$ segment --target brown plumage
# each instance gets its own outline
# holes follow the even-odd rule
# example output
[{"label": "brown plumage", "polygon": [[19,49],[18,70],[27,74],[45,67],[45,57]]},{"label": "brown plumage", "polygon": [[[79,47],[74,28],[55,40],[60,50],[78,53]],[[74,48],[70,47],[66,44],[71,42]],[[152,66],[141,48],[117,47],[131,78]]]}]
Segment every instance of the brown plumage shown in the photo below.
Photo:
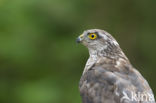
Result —
[{"label": "brown plumage", "polygon": [[82,102],[85,103],[155,103],[153,93],[148,83],[143,77],[130,63],[128,59],[123,52],[120,47],[116,40],[108,33],[105,31],[97,29],[93,29],[91,30],[84,31],[84,33],[80,36],[78,37],[77,42],[81,43],[88,48],[90,56],[87,62],[79,84],[80,93],[82,98]]}]

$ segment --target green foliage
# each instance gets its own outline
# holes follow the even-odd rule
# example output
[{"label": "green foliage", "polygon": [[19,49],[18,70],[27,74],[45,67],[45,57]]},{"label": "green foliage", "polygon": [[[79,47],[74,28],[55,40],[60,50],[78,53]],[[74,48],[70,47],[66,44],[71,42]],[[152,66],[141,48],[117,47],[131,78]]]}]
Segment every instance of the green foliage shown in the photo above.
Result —
[{"label": "green foliage", "polygon": [[75,43],[76,37],[86,29],[95,28],[104,29],[112,34],[117,39],[135,67],[146,77],[154,91],[156,92],[155,74],[155,68],[156,49],[154,45],[156,45],[155,39],[156,37],[156,25],[155,21],[156,15],[155,11],[156,7],[155,5],[156,1],[154,0],[130,0],[126,1],[104,0],[103,1],[97,0],[25,0],[0,0],[0,55],[0,103],[80,103],[81,101],[78,88],[78,83],[88,56],[88,52],[86,48]]}]

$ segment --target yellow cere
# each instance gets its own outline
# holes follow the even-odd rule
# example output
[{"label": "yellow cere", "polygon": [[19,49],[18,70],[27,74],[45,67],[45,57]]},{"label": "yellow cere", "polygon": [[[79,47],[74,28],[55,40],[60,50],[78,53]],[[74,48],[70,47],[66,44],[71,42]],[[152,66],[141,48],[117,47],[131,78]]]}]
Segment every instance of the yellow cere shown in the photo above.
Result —
[{"label": "yellow cere", "polygon": [[84,35],[82,34],[78,37],[83,38]]},{"label": "yellow cere", "polygon": [[97,35],[94,33],[90,33],[88,37],[93,40],[97,38]]}]

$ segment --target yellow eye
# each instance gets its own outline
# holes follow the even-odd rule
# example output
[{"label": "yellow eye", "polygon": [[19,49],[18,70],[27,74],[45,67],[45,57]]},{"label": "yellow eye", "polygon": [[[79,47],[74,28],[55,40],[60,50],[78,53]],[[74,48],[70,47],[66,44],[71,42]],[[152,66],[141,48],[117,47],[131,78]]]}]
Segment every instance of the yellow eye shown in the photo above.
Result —
[{"label": "yellow eye", "polygon": [[90,33],[88,37],[93,40],[97,38],[97,35],[94,33]]}]

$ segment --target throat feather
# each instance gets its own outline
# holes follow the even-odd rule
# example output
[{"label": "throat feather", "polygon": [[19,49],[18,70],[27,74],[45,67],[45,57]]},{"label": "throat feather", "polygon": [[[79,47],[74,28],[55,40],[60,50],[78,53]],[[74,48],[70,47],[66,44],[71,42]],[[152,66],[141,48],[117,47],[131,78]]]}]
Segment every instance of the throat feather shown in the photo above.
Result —
[{"label": "throat feather", "polygon": [[89,70],[96,62],[98,58],[98,57],[97,53],[98,55],[97,51],[89,51],[90,56],[85,66],[85,68],[83,72],[83,74]]}]

